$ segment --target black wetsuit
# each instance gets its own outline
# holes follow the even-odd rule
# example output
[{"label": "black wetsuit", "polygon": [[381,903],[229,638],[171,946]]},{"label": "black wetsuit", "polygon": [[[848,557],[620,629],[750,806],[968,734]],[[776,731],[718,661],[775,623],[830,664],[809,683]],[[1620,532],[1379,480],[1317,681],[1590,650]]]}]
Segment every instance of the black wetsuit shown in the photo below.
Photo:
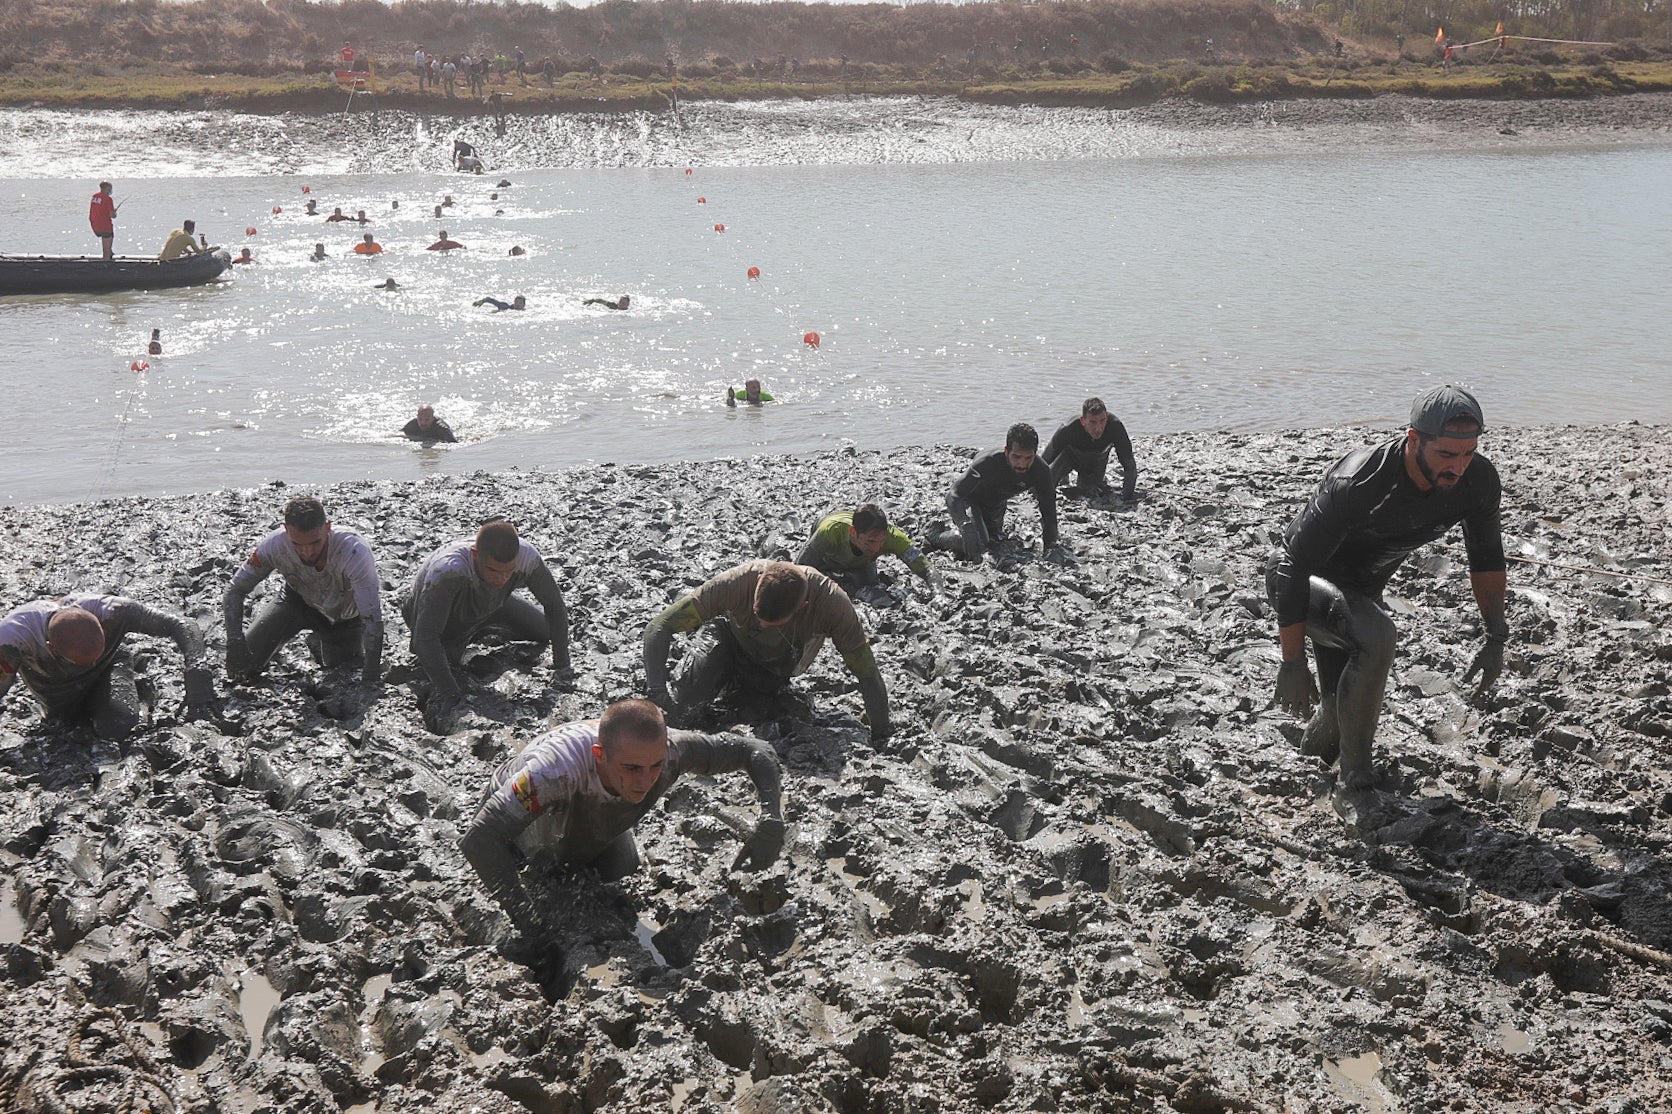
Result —
[{"label": "black wetsuit", "polygon": [[520,306],[488,296],[484,296],[475,303],[476,306],[488,305],[493,307],[496,312],[511,310],[523,311],[526,306]]},{"label": "black wetsuit", "polygon": [[975,559],[980,558],[1003,531],[1007,502],[1022,491],[1031,489],[1038,505],[1044,545],[1048,548],[1057,544],[1058,534],[1055,492],[1050,467],[1036,457],[1028,473],[1018,475],[1011,466],[1004,450],[993,450],[978,457],[955,485],[946,501],[955,526],[962,536],[965,556]]},{"label": "black wetsuit", "polygon": [[1081,487],[1095,494],[1107,490],[1106,473],[1111,449],[1119,460],[1123,474],[1123,493],[1128,496],[1136,494],[1137,466],[1128,432],[1120,420],[1110,414],[1101,436],[1094,439],[1077,418],[1059,428],[1041,454],[1043,460],[1050,466],[1054,483],[1061,484],[1071,472],[1078,472]]},{"label": "black wetsuit", "polygon": [[438,418],[428,429],[421,428],[415,417],[402,428],[404,438],[415,441],[456,443],[456,438],[449,426]]},{"label": "black wetsuit", "polygon": [[1349,453],[1331,467],[1308,502],[1287,527],[1283,544],[1267,561],[1267,594],[1281,628],[1304,622],[1317,662],[1322,701],[1307,734],[1325,740],[1317,752],[1326,758],[1338,746],[1343,779],[1370,776],[1372,743],[1397,642],[1397,631],[1382,602],[1383,590],[1399,566],[1414,549],[1441,538],[1451,527],[1461,522],[1471,573],[1502,573],[1506,568],[1500,525],[1501,482],[1493,465],[1476,455],[1454,488],[1420,491],[1405,468],[1405,434],[1381,444]]}]

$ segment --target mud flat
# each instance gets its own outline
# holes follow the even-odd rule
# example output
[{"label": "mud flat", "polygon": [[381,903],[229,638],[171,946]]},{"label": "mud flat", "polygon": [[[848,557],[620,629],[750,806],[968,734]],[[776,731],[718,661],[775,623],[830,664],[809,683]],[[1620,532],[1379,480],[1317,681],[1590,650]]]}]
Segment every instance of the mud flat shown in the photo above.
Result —
[{"label": "mud flat", "polygon": [[317,114],[208,111],[0,109],[0,150],[8,155],[9,173],[25,177],[175,176],[196,171],[215,174],[372,173],[449,170],[453,137],[464,136],[477,145],[493,173],[544,167],[656,167],[821,164],[863,165],[1324,152],[1350,150],[1437,150],[1663,143],[1672,137],[1672,94],[1647,93],[1586,100],[1437,100],[1391,95],[1361,100],[1290,100],[1219,106],[1175,99],[1133,109],[989,106],[945,98],[893,97],[815,101],[691,102],[677,113],[636,111],[510,115],[502,134],[475,112]]},{"label": "mud flat", "polygon": [[[492,648],[475,660],[475,710],[451,738],[424,732],[401,678],[413,669],[398,616],[391,625],[393,681],[369,715],[337,720],[299,644],[261,685],[231,692],[232,731],[176,722],[179,676],[169,648],[146,650],[157,696],[151,724],[121,746],[50,732],[16,693],[0,715],[0,1109],[112,1109],[124,1086],[196,1111],[966,1111],[1658,1111],[1672,1106],[1672,775],[1667,496],[1668,430],[1631,426],[1493,431],[1485,450],[1505,473],[1508,552],[1632,577],[1527,565],[1512,568],[1512,662],[1496,698],[1476,709],[1458,683],[1476,634],[1460,540],[1426,550],[1390,590],[1403,640],[1379,741],[1385,791],[1352,806],[1333,803],[1324,769],[1296,752],[1296,725],[1265,708],[1276,663],[1259,570],[1272,540],[1335,453],[1381,434],[1354,430],[1140,439],[1144,501],[1126,512],[1067,502],[1063,530],[1080,564],[951,565],[945,592],[864,611],[896,704],[897,737],[874,750],[839,662],[828,654],[782,706],[722,709],[773,743],[784,761],[790,840],[783,860],[761,875],[726,870],[753,811],[743,778],[682,785],[639,831],[649,866],[615,887],[579,875],[553,885],[568,921],[561,945],[524,967],[453,845],[491,768],[521,739],[635,689],[642,624],[675,593],[732,561],[793,546],[823,509],[870,496],[920,529],[968,452],[936,448],[339,485],[325,493],[335,521],[367,530],[393,586],[436,544],[493,513],[511,516],[548,555],[571,604],[578,681],[566,692]],[[212,628],[229,572],[294,489],[0,511],[0,599],[13,603],[73,588],[112,588],[184,610]],[[1037,520],[1021,505],[1012,520],[1026,537]]]}]

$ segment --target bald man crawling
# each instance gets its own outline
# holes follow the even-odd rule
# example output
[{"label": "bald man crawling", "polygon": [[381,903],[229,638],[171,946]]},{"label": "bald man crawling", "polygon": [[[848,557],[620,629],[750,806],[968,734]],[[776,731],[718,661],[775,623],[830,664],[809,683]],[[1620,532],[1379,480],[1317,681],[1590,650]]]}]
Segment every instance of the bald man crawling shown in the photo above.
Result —
[{"label": "bald man crawling", "polygon": [[185,620],[124,597],[78,594],[22,605],[0,619],[0,698],[21,677],[50,718],[73,723],[88,719],[99,737],[118,740],[131,733],[141,720],[136,678],[121,645],[129,633],[168,638],[175,642],[184,660],[186,718],[213,717],[217,699],[209,672],[202,664],[205,644],[200,630]]}]

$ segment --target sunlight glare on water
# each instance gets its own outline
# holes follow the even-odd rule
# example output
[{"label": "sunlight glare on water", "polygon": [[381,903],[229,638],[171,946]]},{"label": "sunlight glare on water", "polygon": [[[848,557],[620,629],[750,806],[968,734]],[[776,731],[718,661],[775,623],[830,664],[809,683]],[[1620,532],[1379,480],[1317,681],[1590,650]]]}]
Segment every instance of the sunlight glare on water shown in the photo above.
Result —
[{"label": "sunlight glare on water", "polygon": [[[526,170],[493,200],[496,177],[423,173],[150,179],[119,182],[118,252],[152,252],[185,216],[233,250],[248,243],[259,261],[212,286],[183,291],[0,299],[10,352],[14,428],[53,431],[0,448],[0,499],[30,502],[453,471],[676,459],[929,442],[995,445],[1015,419],[1052,428],[1095,392],[1137,433],[1399,422],[1416,390],[1449,379],[1477,387],[1492,423],[1672,421],[1665,297],[1672,278],[1663,184],[1672,176],[1672,146],[1617,150],[1397,152],[932,165]],[[22,252],[86,252],[86,181],[0,179],[0,212]],[[463,444],[424,451],[396,436],[420,401],[433,401]],[[384,257],[353,257],[362,227],[301,216],[306,183],[323,211],[366,209]],[[723,390],[755,375],[781,400],[762,411],[724,409]],[[496,314],[471,302],[521,293],[530,309]],[[152,328],[161,328],[166,353],[132,373]],[[469,249],[444,255],[422,250],[443,227]],[[624,314],[580,302],[625,293],[634,301]],[[457,200],[438,221],[430,210],[447,193]],[[817,352],[800,343],[808,329],[823,334]],[[307,261],[316,241],[331,257]],[[392,275],[400,291],[372,289]]]}]

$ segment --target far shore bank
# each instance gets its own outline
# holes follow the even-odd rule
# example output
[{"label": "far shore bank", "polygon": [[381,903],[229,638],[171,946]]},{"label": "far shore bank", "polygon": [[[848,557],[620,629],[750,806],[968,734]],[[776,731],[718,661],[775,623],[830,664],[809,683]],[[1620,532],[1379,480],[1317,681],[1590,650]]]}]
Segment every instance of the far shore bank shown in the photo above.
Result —
[{"label": "far shore bank", "polygon": [[912,76],[874,77],[850,81],[820,77],[804,81],[721,76],[672,82],[614,74],[567,74],[549,84],[538,78],[487,86],[499,99],[421,94],[410,74],[378,77],[371,95],[355,96],[326,79],[298,76],[206,75],[174,68],[96,73],[13,70],[0,77],[0,106],[66,109],[232,110],[261,113],[329,114],[374,109],[476,116],[661,111],[687,104],[783,100],[820,101],[883,97],[936,97],[983,105],[1137,108],[1171,100],[1217,105],[1293,100],[1360,100],[1392,95],[1435,99],[1480,101],[1582,99],[1672,91],[1672,62],[1542,65],[1513,62],[1442,67],[1427,62],[1374,58],[1272,65],[1237,62],[1137,64],[1119,73],[961,75],[954,67]]}]

